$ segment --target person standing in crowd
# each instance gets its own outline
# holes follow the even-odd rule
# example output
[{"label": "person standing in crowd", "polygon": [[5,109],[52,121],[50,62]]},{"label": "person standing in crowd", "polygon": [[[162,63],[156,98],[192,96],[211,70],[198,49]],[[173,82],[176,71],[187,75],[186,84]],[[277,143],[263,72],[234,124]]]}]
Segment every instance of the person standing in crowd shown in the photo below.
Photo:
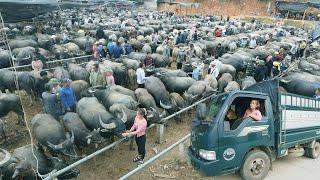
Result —
[{"label": "person standing in crowd", "polygon": [[123,53],[124,55],[123,49],[120,44],[120,42],[117,42],[115,47],[113,48],[112,53],[113,58],[116,59],[120,58]]},{"label": "person standing in crowd", "polygon": [[145,77],[145,72],[143,68],[143,63],[141,63],[140,62],[139,67],[136,72],[136,73],[138,88],[144,88],[145,81],[147,80],[147,77]]},{"label": "person standing in crowd", "polygon": [[33,70],[39,72],[43,69],[43,64],[41,60],[37,58],[35,52],[32,57],[33,59],[31,63],[32,67]]},{"label": "person standing in crowd", "polygon": [[267,66],[266,78],[271,77],[271,75],[273,64],[273,57],[270,55],[268,55],[266,59],[266,68]]},{"label": "person standing in crowd", "polygon": [[217,60],[212,61],[210,64],[210,68],[208,70],[208,74],[209,74],[214,78],[218,80],[219,75],[222,64],[219,60],[215,59]]},{"label": "person standing in crowd", "polygon": [[257,82],[263,81],[266,77],[267,71],[267,67],[265,66],[265,62],[262,60],[257,60],[256,63],[257,61],[257,66],[255,68],[254,74],[254,78],[256,81]]},{"label": "person standing in crowd", "polygon": [[157,44],[158,40],[158,36],[157,32],[153,32],[151,36],[151,42],[150,46],[151,46],[152,53],[156,53]]},{"label": "person standing in crowd", "polygon": [[290,50],[291,60],[292,63],[296,58],[297,56],[298,47],[296,41],[292,46]]},{"label": "person standing in crowd", "polygon": [[169,39],[170,38],[166,37],[162,44],[163,48],[163,51],[162,55],[170,61],[169,68],[171,66],[170,55],[170,49],[168,43],[169,43]]},{"label": "person standing in crowd", "polygon": [[124,54],[127,55],[131,53],[132,51],[133,53],[133,48],[131,44],[129,44],[127,40],[125,40],[124,49]]},{"label": "person standing in crowd", "polygon": [[101,26],[99,26],[96,32],[96,38],[97,40],[105,38],[104,37],[104,32]]},{"label": "person standing in crowd", "polygon": [[70,87],[71,81],[70,79],[64,79],[63,82],[63,86],[60,90],[60,93],[61,101],[65,111],[68,112],[75,112],[76,110],[76,99],[75,94],[72,88]]},{"label": "person standing in crowd", "polygon": [[58,98],[55,93],[52,93],[50,87],[52,87],[48,83],[44,85],[44,91],[41,96],[42,96],[43,109],[46,114],[48,114],[52,115],[55,119],[59,120],[61,115],[63,114],[62,111],[61,105],[58,99]]},{"label": "person standing in crowd", "polygon": [[305,41],[304,40],[300,42],[298,52],[298,57],[303,57],[304,53],[304,51],[307,45]]},{"label": "person standing in crowd", "polygon": [[215,37],[221,37],[222,35],[222,30],[220,28],[216,28],[214,32]]},{"label": "person standing in crowd", "polygon": [[115,80],[114,79],[113,72],[111,71],[107,71],[105,74],[106,83],[107,87],[110,87],[115,85]]},{"label": "person standing in crowd", "polygon": [[98,42],[94,43],[92,47],[93,55],[94,58],[97,62],[100,58],[100,56],[98,50]]},{"label": "person standing in crowd", "polygon": [[86,55],[91,55],[93,52],[93,48],[92,50],[93,45],[92,47],[90,40],[90,36],[88,35],[86,35],[86,41],[84,47],[85,45],[85,51]]},{"label": "person standing in crowd", "polygon": [[113,51],[113,50],[116,45],[112,40],[113,39],[109,39],[107,46],[108,53],[110,58],[112,57]]},{"label": "person standing in crowd", "polygon": [[151,56],[150,52],[148,52],[144,60],[144,64],[145,68],[150,68],[154,67],[154,61],[152,57]]},{"label": "person standing in crowd", "polygon": [[215,49],[214,56],[215,54],[215,59],[217,59],[223,55],[224,51],[223,47],[222,47],[221,43],[218,43],[217,47]]},{"label": "person standing in crowd", "polygon": [[91,70],[89,78],[90,84],[92,87],[99,86],[100,86],[104,87],[105,86],[105,82],[101,72],[100,73],[99,65],[97,62],[95,65],[94,63],[92,70]]},{"label": "person standing in crowd", "polygon": [[45,71],[41,71],[40,74],[40,79],[36,82],[35,86],[35,90],[38,97],[41,98],[42,98],[42,94],[45,90],[45,83],[46,85],[49,81],[48,77],[47,76],[47,72]]},{"label": "person standing in crowd", "polygon": [[315,96],[316,100],[320,100],[320,88],[317,88],[315,92]]},{"label": "person standing in crowd", "polygon": [[184,47],[180,47],[179,52],[178,50],[177,61],[177,69],[181,69],[183,64],[186,60],[186,54],[184,49],[182,48]]},{"label": "person standing in crowd", "polygon": [[249,43],[249,48],[252,49],[256,49],[257,45],[257,42],[255,37],[252,37]]},{"label": "person standing in crowd", "polygon": [[193,67],[192,78],[196,80],[200,80],[201,78],[201,69],[200,65],[196,64],[192,64]]},{"label": "person standing in crowd", "polygon": [[124,133],[121,135],[125,137],[134,135],[135,136],[135,140],[138,147],[138,156],[133,159],[133,162],[138,162],[139,164],[140,165],[144,163],[144,160],[146,152],[145,148],[146,140],[146,135],[147,121],[146,119],[147,113],[146,109],[144,109],[138,108],[134,123],[130,130]]}]

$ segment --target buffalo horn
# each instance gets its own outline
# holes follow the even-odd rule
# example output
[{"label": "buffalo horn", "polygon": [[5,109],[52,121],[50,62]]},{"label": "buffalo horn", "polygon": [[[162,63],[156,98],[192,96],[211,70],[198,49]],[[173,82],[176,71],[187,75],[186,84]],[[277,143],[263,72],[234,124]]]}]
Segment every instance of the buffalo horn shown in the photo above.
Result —
[{"label": "buffalo horn", "polygon": [[47,142],[48,146],[52,149],[56,151],[62,150],[63,148],[62,143],[58,144],[60,145],[55,145],[53,144],[48,141]]},{"label": "buffalo horn", "polygon": [[160,101],[160,106],[165,109],[170,109],[173,108],[169,105],[167,105],[163,104],[161,100]]},{"label": "buffalo horn", "polygon": [[105,129],[112,129],[116,128],[116,124],[114,122],[107,124],[103,122],[102,123],[101,117],[99,114],[99,121],[101,126]]}]

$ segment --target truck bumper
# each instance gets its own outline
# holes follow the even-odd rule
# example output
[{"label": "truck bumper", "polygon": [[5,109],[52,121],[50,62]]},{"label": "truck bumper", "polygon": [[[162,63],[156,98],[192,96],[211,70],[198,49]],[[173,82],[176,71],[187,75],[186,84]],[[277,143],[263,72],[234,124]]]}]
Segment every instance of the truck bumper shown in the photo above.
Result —
[{"label": "truck bumper", "polygon": [[197,156],[189,146],[188,153],[189,158],[190,156],[191,163],[195,170],[198,170],[202,175],[209,176],[214,176],[219,175],[223,172],[221,172],[221,167],[219,167],[219,160],[212,161],[208,161],[202,160],[198,157]]}]

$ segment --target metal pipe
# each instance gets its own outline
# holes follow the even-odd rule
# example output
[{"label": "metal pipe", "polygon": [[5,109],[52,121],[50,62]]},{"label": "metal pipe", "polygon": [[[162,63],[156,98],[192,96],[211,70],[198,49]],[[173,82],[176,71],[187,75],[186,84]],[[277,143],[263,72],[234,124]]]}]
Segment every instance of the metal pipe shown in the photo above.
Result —
[{"label": "metal pipe", "polygon": [[185,136],[186,137],[181,138],[181,139],[164,150],[162,151],[158,154],[151,158],[143,164],[140,166],[139,166],[133,170],[123,176],[119,178],[119,180],[123,180],[127,179],[131,176],[135,174],[146,167],[147,166],[152,163],[160,157],[165,154],[169,151],[173,149],[173,148],[187,140],[191,135],[190,133]]},{"label": "metal pipe", "polygon": [[[52,174],[51,174],[43,180],[50,180],[60,175],[77,166],[97,155],[98,155],[107,150],[111,148],[125,140],[126,138],[123,138],[119,140],[97,151],[83,158],[68,166]],[[181,113],[188,110],[197,105],[209,99],[214,96],[216,95],[214,94],[211,95],[197,102],[192,105],[185,108],[167,117],[162,119],[161,122],[164,122]],[[157,124],[152,124],[146,129],[149,129],[155,126]],[[129,136],[128,138],[131,137],[133,136]],[[189,135],[190,137],[190,134]]]},{"label": "metal pipe", "polygon": [[[50,61],[46,62],[46,64],[49,64],[58,62],[69,61],[75,59],[88,58],[93,56],[91,55],[84,55],[86,56],[81,56],[70,58],[58,60]],[[15,68],[16,69],[24,68],[33,66],[30,64],[29,65],[25,65],[19,66],[14,67],[2,68],[1,69],[11,70]],[[46,70],[48,69],[43,69]]]}]

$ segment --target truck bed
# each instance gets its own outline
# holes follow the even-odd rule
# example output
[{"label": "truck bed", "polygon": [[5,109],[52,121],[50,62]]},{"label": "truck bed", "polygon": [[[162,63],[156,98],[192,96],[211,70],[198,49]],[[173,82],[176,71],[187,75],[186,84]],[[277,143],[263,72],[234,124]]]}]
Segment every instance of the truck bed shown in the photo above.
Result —
[{"label": "truck bed", "polygon": [[302,96],[294,94],[284,93],[280,93],[280,131],[279,136],[281,146],[291,147],[297,144],[301,144],[311,141],[309,140],[320,139],[320,101],[316,100],[315,98]]}]

